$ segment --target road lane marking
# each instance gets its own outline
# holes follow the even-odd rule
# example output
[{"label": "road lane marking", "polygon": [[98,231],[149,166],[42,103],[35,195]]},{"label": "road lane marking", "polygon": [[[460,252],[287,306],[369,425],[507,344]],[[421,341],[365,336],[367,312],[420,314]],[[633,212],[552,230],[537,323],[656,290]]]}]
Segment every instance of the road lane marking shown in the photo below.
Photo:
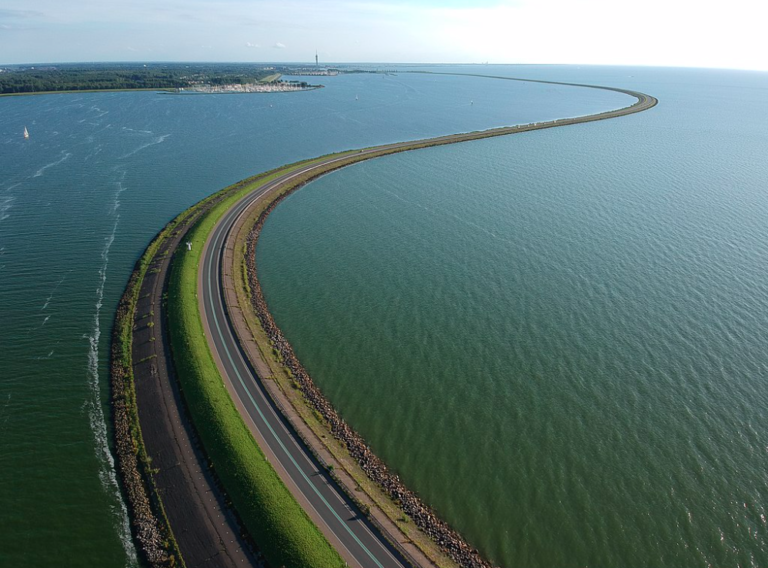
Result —
[{"label": "road lane marking", "polygon": [[[237,377],[257,411],[278,444],[289,458],[301,475],[333,515],[379,568],[384,567],[331,506],[315,485],[310,480],[283,443],[264,415],[261,409],[246,386],[240,373],[226,344],[216,312],[212,293],[208,298],[212,316],[224,350]],[[209,255],[207,271],[207,277],[209,290],[215,289],[218,293],[220,289],[218,278],[216,278],[216,285],[212,287],[211,280],[213,256],[209,246]],[[221,236],[221,231],[217,230],[212,243],[217,244]]]}]

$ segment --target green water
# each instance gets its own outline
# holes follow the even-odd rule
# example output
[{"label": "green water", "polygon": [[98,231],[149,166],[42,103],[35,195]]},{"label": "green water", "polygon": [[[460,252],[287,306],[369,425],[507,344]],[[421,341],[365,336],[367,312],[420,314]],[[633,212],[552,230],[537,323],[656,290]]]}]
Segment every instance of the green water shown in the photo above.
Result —
[{"label": "green water", "polygon": [[[109,449],[108,360],[110,331],[114,310],[135,261],[160,227],[188,206],[223,187],[248,176],[288,163],[350,148],[595,112],[626,105],[628,97],[612,93],[477,79],[402,74],[393,76],[357,75],[323,78],[327,88],[303,93],[249,96],[180,96],[152,93],[89,93],[0,99],[0,567],[137,566],[137,560]],[[22,137],[26,125],[31,138]]]},{"label": "green water", "polygon": [[768,225],[768,74],[694,70],[533,68],[527,76],[588,82],[642,90],[660,98],[660,106],[641,115],[381,158],[320,178],[284,201],[266,222],[257,253],[260,277],[273,314],[314,379],[349,422],[400,476],[473,544],[501,566],[768,566],[766,513],[768,336],[768,252],[765,229]]}]

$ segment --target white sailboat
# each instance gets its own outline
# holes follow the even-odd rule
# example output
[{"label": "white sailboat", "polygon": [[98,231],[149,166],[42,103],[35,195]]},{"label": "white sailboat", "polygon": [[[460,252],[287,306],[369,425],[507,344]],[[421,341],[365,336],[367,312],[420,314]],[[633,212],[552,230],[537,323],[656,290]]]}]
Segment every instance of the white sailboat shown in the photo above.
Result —
[{"label": "white sailboat", "polygon": [[29,139],[29,133],[25,125],[24,130],[24,137],[25,139]]}]

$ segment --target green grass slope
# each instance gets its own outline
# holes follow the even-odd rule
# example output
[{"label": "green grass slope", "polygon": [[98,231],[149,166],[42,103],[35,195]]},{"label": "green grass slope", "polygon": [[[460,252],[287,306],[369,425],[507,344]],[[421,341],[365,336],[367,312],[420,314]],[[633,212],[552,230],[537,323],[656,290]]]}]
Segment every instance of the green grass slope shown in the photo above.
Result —
[{"label": "green grass slope", "polygon": [[217,220],[245,193],[288,170],[286,168],[245,187],[216,205],[197,222],[185,240],[193,243],[192,251],[179,250],[174,259],[169,283],[168,306],[169,331],[174,360],[186,401],[208,457],[246,527],[272,566],[290,568],[326,568],[343,567],[344,563],[290,493],[266,458],[249,431],[232,400],[214,361],[205,337],[197,297],[197,280],[199,263],[204,243]]}]

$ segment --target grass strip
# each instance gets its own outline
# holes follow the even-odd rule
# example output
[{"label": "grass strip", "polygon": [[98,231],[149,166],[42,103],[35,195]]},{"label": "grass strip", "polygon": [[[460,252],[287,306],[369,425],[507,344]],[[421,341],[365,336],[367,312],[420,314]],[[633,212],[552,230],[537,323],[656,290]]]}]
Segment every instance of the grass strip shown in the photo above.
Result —
[{"label": "grass strip", "polygon": [[277,177],[296,168],[298,164],[278,170],[233,192],[202,215],[184,239],[193,244],[191,251],[179,249],[173,260],[168,289],[168,308],[169,332],[174,362],[188,407],[209,459],[245,526],[272,566],[323,568],[343,567],[344,563],[283,483],[250,433],[227,390],[212,355],[205,336],[197,296],[197,274],[204,244],[216,223],[242,196]]},{"label": "grass strip", "polygon": [[115,453],[123,491],[130,511],[133,537],[141,554],[148,565],[154,568],[167,567],[184,567],[185,563],[166,514],[160,493],[154,481],[155,472],[142,435],[133,367],[132,347],[135,316],[143,281],[155,261],[166,254],[158,255],[166,240],[189,224],[198,214],[230,194],[255,185],[260,180],[273,174],[278,170],[272,170],[238,182],[207,197],[175,217],[155,236],[136,263],[117,308],[111,341],[110,375],[111,385],[112,418],[114,427]]}]

